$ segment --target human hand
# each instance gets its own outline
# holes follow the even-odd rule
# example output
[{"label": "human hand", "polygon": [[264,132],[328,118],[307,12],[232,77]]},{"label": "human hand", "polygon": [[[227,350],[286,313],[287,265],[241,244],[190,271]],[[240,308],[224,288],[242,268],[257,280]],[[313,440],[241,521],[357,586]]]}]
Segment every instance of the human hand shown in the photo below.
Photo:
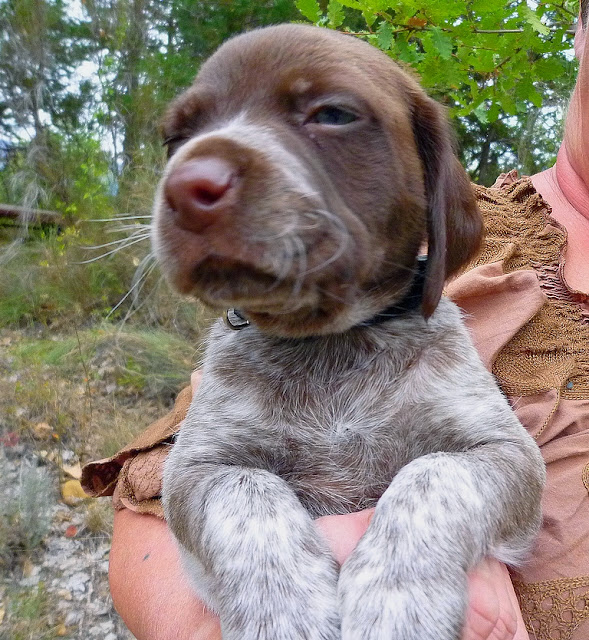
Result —
[{"label": "human hand", "polygon": [[[487,557],[469,573],[468,583],[469,593],[469,603],[462,640],[529,640],[508,572],[504,565],[493,559]],[[373,509],[342,516],[329,516],[318,519],[316,523],[328,541],[337,561],[342,564],[355,547],[359,539],[367,528],[373,513]]]},{"label": "human hand", "polygon": [[[165,523],[153,516],[141,515],[125,509],[115,514],[115,533],[111,555],[111,590],[117,609],[139,640],[220,640],[220,630],[217,618],[207,610],[191,589],[182,573],[177,547]],[[462,640],[528,640],[511,582],[504,566],[495,560],[485,559],[469,574],[469,606]],[[372,509],[352,514],[320,518],[316,523],[327,539],[337,561],[341,564],[353,550],[370,522]]]}]

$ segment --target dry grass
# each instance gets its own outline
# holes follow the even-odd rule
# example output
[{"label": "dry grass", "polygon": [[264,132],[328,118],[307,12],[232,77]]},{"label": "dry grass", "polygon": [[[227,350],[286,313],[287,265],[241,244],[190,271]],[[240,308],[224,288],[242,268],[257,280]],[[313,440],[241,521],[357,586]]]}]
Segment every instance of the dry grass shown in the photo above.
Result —
[{"label": "dry grass", "polygon": [[3,602],[4,612],[4,620],[0,628],[0,640],[49,640],[59,637],[59,625],[55,617],[55,608],[50,595],[42,583],[33,589],[21,588],[8,589],[0,598]]},{"label": "dry grass", "polygon": [[[89,256],[80,245],[111,241],[107,223],[87,226],[70,228],[63,234],[34,237],[16,248],[13,258],[0,263],[0,442],[9,443],[13,460],[41,458],[54,481],[45,485],[51,495],[39,489],[37,472],[24,468],[20,482],[11,477],[12,490],[0,494],[0,584],[0,640],[41,640],[71,636],[73,629],[65,630],[52,595],[42,584],[32,587],[18,586],[23,566],[41,556],[47,528],[44,506],[53,506],[58,499],[58,479],[65,454],[83,462],[112,455],[156,419],[168,411],[178,391],[188,384],[191,370],[200,362],[200,331],[210,324],[211,314],[173,295],[154,270],[138,297],[131,305],[132,296],[116,307],[131,286],[135,267],[147,252],[147,241],[106,259],[85,265],[78,263]],[[112,510],[108,500],[91,501],[78,507],[85,513],[81,529],[92,537],[109,538],[112,528]],[[0,231],[0,260],[15,246],[3,243]]]},{"label": "dry grass", "polygon": [[103,499],[101,500],[95,500],[89,503],[85,518],[84,525],[89,532],[94,535],[106,535],[110,536],[112,532],[113,520],[113,510],[109,501]]},{"label": "dry grass", "polygon": [[[13,331],[0,334],[0,413],[3,417],[2,431],[17,433],[20,438],[41,449],[59,444],[72,450],[83,460],[111,455],[150,423],[166,411],[178,391],[188,383],[191,370],[199,361],[199,352],[192,341],[163,331],[128,329],[122,331],[111,325],[102,328],[48,338],[32,338]],[[48,424],[50,429],[40,429],[39,424]]]}]

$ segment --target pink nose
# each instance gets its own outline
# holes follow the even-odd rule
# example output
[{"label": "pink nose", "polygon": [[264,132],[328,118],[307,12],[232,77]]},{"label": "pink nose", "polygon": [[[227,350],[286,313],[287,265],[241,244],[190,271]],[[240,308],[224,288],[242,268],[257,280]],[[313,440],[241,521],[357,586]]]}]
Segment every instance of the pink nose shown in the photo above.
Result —
[{"label": "pink nose", "polygon": [[212,224],[220,220],[230,207],[234,200],[231,196],[237,181],[237,170],[235,166],[223,159],[211,156],[193,159],[181,165],[169,175],[164,186],[164,195],[170,206],[179,215],[178,222],[179,226],[195,233],[199,233]]}]

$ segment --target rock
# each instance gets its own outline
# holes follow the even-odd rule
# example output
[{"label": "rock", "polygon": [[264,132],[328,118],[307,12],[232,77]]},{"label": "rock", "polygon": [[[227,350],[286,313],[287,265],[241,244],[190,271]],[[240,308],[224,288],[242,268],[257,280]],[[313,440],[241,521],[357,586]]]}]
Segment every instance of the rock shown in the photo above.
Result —
[{"label": "rock", "polygon": [[36,565],[32,564],[29,559],[26,559],[23,568],[23,578],[19,582],[20,585],[26,587],[32,587],[38,585],[41,579],[41,567]]},{"label": "rock", "polygon": [[116,640],[116,635],[113,634],[114,623],[110,620],[101,623],[90,628],[89,631],[90,635],[98,636],[105,639],[112,634]]},{"label": "rock", "polygon": [[28,578],[35,575],[39,575],[40,567],[33,564],[29,558],[26,558],[23,564],[23,568],[22,569],[23,573],[23,577]]},{"label": "rock", "polygon": [[81,466],[79,462],[71,465],[65,464],[62,465],[62,469],[64,473],[74,479],[80,480],[82,475],[82,471]]},{"label": "rock", "polygon": [[66,587],[69,590],[74,593],[84,593],[86,590],[86,585],[90,580],[90,575],[84,572],[79,572],[74,574],[67,580]]},{"label": "rock", "polygon": [[82,619],[82,613],[78,611],[70,611],[65,615],[64,625],[69,626],[77,625]]},{"label": "rock", "polygon": [[35,575],[30,577],[19,580],[19,585],[22,587],[34,587],[38,585],[41,580],[41,576],[39,575]]},{"label": "rock", "polygon": [[112,608],[108,605],[103,603],[95,602],[91,608],[92,609],[92,613],[96,616],[102,616],[108,614]]},{"label": "rock", "polygon": [[[67,589],[58,589],[56,593],[63,600],[67,601],[71,601],[72,599],[72,592]],[[66,625],[73,624],[72,622],[68,622],[66,618]]]}]

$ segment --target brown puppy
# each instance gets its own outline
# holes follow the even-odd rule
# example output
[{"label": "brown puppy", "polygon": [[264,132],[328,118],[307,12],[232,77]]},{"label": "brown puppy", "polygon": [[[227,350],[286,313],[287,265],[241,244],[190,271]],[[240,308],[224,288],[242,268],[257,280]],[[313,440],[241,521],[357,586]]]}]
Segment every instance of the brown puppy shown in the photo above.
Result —
[{"label": "brown puppy", "polygon": [[[466,572],[486,554],[514,563],[526,552],[538,526],[543,467],[539,452],[480,363],[455,306],[441,296],[443,283],[476,253],[481,239],[481,223],[466,175],[455,158],[443,110],[387,56],[350,36],[312,27],[285,25],[252,32],[229,41],[203,66],[193,86],[171,106],[164,125],[171,157],[156,199],[154,244],[166,273],[177,288],[217,307],[239,307],[240,332],[216,324],[210,335],[202,383],[166,465],[163,496],[166,513],[199,594],[220,614],[224,639],[456,640],[460,636],[465,606]],[[340,572],[313,524],[312,517],[377,506],[369,529]],[[428,246],[427,264],[416,259],[424,241]]]},{"label": "brown puppy", "polygon": [[[262,328],[281,335],[311,335],[344,330],[382,310],[405,292],[413,277],[414,260],[421,243],[428,238],[429,254],[423,309],[427,317],[435,310],[445,280],[459,269],[478,250],[482,227],[467,177],[454,156],[445,114],[400,68],[369,45],[341,33],[287,24],[279,28],[253,32],[230,41],[201,69],[196,83],[171,106],[163,126],[172,156],[158,207],[158,246],[165,268],[180,291],[191,292],[217,307],[242,305],[243,311]],[[268,313],[270,287],[272,302],[277,314]]]}]

